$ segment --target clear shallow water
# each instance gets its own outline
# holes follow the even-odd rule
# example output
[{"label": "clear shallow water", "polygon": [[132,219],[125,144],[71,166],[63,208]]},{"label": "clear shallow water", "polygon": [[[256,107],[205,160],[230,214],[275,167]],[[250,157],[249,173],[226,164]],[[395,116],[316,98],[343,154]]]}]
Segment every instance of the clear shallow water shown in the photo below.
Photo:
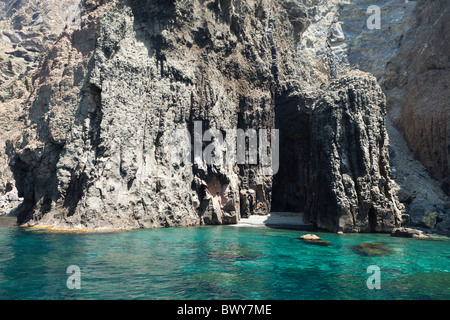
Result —
[{"label": "clear shallow water", "polygon": [[[31,231],[9,227],[0,228],[0,299],[261,299],[292,300],[315,299],[450,299],[450,240],[436,241],[396,238],[380,234],[339,235],[324,233],[316,233],[325,240],[331,241],[331,245],[326,247],[307,244],[296,238],[307,232],[262,228],[249,228],[226,226],[215,227],[177,228],[94,234],[67,234]],[[384,242],[385,254],[380,256],[364,256],[356,248],[362,242]],[[67,277],[66,270],[69,265],[78,265],[81,270],[81,290],[69,290],[66,285]],[[381,269],[381,290],[369,290],[365,284],[369,275],[365,272],[369,265],[378,265]]]}]

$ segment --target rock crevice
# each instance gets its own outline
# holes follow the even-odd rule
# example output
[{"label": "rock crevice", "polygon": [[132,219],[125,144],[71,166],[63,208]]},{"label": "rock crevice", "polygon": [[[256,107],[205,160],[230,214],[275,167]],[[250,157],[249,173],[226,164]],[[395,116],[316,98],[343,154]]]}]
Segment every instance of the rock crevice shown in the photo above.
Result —
[{"label": "rock crevice", "polygon": [[[374,76],[360,71],[331,72],[325,67],[313,70],[307,58],[298,53],[298,46],[310,23],[307,7],[294,1],[250,0],[94,1],[85,1],[81,11],[80,28],[72,32],[64,32],[43,60],[34,79],[35,89],[30,98],[26,119],[28,125],[21,140],[16,142],[11,164],[19,192],[25,199],[17,217],[21,223],[67,229],[142,228],[237,223],[241,217],[269,214],[271,210],[303,212],[306,220],[325,230],[349,232],[387,232],[399,225],[401,212],[395,195],[388,157],[388,140],[385,127],[386,101]],[[230,130],[280,129],[280,171],[274,176],[261,175],[262,164],[209,163],[197,162],[174,164],[174,152],[186,147],[171,138],[177,130],[190,133],[189,149],[197,140],[195,122],[202,122],[201,136],[210,128],[222,133]],[[211,141],[199,141],[203,148]]]}]

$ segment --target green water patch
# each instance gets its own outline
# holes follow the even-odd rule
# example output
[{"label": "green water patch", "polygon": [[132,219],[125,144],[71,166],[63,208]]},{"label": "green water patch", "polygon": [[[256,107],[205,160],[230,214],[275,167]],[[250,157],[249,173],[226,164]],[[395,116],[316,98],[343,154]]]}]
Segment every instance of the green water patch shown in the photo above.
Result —
[{"label": "green water patch", "polygon": [[221,261],[241,261],[256,260],[261,254],[261,253],[246,247],[240,246],[233,246],[228,248],[227,247],[213,248],[208,251],[207,254],[210,259]]},{"label": "green water patch", "polygon": [[329,241],[321,239],[304,239],[296,238],[299,240],[307,244],[318,246],[322,246],[326,247],[331,245],[331,241]]},{"label": "green water patch", "polygon": [[[221,226],[178,228],[92,234],[29,232],[19,228],[0,228],[0,299],[235,299],[283,299],[449,299],[450,241],[444,237],[439,241],[425,241],[416,239],[394,238],[387,234],[349,234],[341,235],[317,232],[317,236],[332,244],[324,247],[302,242],[298,240],[305,232],[264,228],[241,228]],[[69,265],[78,265],[81,271],[81,290],[69,290],[66,285],[67,275],[66,270]],[[379,266],[381,273],[381,290],[369,290],[366,284],[368,277],[367,268],[372,265]]]},{"label": "green water patch", "polygon": [[188,275],[184,281],[184,288],[190,288],[190,292],[202,291],[206,290],[215,294],[219,298],[224,295],[230,296],[234,298],[258,298],[258,292],[265,292],[271,284],[258,277],[255,277],[252,273],[228,272],[211,270],[207,272],[193,272]]},{"label": "green water patch", "polygon": [[356,253],[363,256],[373,257],[384,256],[392,254],[394,252],[389,248],[389,244],[386,242],[363,242],[359,244],[351,246],[351,249]]},{"label": "green water patch", "polygon": [[[403,275],[394,279],[387,281],[382,285],[382,289],[390,292],[394,292],[397,294],[392,295],[392,299],[407,299],[412,293],[417,298],[423,300],[448,300],[450,293],[450,272],[430,272],[428,273],[422,273]],[[442,288],[442,290],[435,290],[438,288]]]}]

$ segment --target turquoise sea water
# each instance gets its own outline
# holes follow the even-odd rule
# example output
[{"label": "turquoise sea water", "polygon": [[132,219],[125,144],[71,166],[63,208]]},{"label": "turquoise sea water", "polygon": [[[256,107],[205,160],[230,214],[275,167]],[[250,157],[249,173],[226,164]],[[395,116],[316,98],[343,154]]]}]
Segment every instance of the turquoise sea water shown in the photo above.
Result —
[{"label": "turquoise sea water", "polygon": [[[381,234],[352,234],[340,235],[324,233],[315,233],[323,239],[331,242],[330,246],[319,246],[305,243],[297,238],[307,232],[263,228],[250,228],[227,226],[211,227],[176,228],[93,234],[67,234],[31,231],[14,227],[0,228],[0,299],[223,299],[261,299],[292,300],[315,299],[450,299],[450,242],[447,237],[438,241],[396,238]],[[381,270],[381,290],[368,290],[366,283],[369,275],[366,271],[369,265],[378,265]],[[81,271],[81,290],[68,290],[66,283],[69,276],[66,272],[69,265],[78,265]],[[383,252],[376,251],[374,256],[363,252],[358,245],[367,242],[376,242]]]}]

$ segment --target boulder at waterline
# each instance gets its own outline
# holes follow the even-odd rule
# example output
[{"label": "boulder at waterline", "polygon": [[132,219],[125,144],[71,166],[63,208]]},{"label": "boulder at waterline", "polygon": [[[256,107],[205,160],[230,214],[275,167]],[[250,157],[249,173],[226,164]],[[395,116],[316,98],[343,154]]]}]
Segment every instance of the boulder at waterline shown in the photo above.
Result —
[{"label": "boulder at waterline", "polygon": [[424,239],[428,238],[423,232],[423,231],[415,229],[409,228],[395,228],[390,232],[391,236],[399,237],[418,238],[424,238]]},{"label": "boulder at waterline", "polygon": [[308,234],[300,237],[297,239],[303,240],[303,242],[310,244],[322,246],[328,246],[332,243],[329,241],[327,241],[322,239],[316,235],[314,234]]}]

